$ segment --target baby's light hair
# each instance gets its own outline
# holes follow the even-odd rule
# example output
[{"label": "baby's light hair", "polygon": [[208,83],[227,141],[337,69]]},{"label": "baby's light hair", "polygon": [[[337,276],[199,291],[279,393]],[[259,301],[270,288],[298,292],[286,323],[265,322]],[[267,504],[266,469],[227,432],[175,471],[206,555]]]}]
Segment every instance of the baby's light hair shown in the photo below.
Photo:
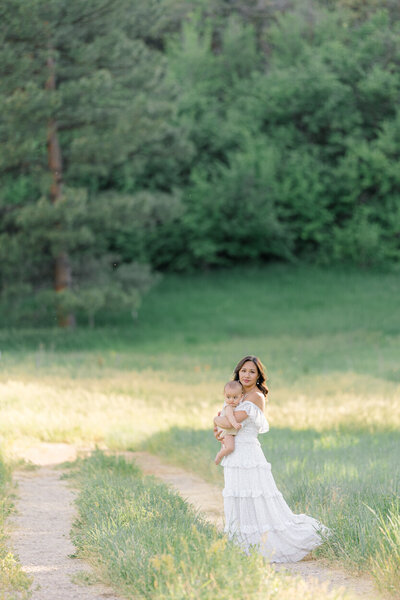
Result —
[{"label": "baby's light hair", "polygon": [[243,391],[243,387],[240,381],[232,380],[231,380],[227,382],[224,387],[224,392],[226,392],[227,388],[235,388],[239,387],[241,390],[242,393]]}]

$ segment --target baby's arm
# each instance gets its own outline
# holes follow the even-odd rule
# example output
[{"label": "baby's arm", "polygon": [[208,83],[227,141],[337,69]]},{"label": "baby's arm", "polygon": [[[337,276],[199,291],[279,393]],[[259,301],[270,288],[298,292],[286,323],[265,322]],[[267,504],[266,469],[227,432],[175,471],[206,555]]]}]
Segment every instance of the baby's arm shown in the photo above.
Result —
[{"label": "baby's arm", "polygon": [[233,428],[238,429],[239,429],[243,426],[236,420],[234,413],[234,407],[231,405],[227,404],[225,407],[225,415]]}]

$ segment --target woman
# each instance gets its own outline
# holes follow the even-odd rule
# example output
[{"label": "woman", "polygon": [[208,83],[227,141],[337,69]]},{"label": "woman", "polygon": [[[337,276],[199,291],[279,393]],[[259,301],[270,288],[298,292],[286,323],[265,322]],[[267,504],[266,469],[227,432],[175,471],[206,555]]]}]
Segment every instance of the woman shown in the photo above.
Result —
[{"label": "woman", "polygon": [[[247,553],[252,544],[271,562],[296,562],[322,543],[321,534],[328,534],[329,530],[315,519],[303,514],[297,515],[292,512],[277,488],[271,472],[271,467],[264,455],[257,437],[258,433],[266,433],[269,429],[268,423],[264,415],[265,399],[267,392],[265,370],[259,359],[254,356],[246,356],[236,365],[233,379],[241,382],[244,392],[244,398],[235,410],[235,419],[243,425],[236,436],[235,450],[229,455],[223,458],[221,464],[224,468],[225,487],[223,491],[225,516],[225,532],[239,543]],[[219,439],[216,427],[230,427],[225,417],[217,416],[214,420],[214,435]]]}]

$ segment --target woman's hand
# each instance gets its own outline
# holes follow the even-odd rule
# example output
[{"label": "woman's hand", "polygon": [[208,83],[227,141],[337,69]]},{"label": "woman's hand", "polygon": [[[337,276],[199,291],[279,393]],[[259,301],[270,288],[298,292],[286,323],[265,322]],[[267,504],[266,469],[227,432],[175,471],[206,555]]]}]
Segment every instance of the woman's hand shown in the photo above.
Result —
[{"label": "woman's hand", "polygon": [[217,441],[223,442],[223,433],[222,431],[218,429],[216,425],[214,425],[213,434]]},{"label": "woman's hand", "polygon": [[[214,418],[214,423],[213,434],[217,441],[220,441],[222,445],[223,439],[223,432],[219,430],[215,423],[215,419]],[[221,413],[221,411],[219,411],[217,416],[219,417]]]}]

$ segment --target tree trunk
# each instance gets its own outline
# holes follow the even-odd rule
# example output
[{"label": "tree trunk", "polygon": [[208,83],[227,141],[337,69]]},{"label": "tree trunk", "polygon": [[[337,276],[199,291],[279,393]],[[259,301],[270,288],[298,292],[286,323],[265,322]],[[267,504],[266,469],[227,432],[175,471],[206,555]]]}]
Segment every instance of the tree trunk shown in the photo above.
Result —
[{"label": "tree trunk", "polygon": [[[52,181],[50,189],[50,197],[52,202],[56,203],[61,199],[62,193],[62,158],[57,129],[57,123],[55,119],[51,118],[48,123],[47,137],[48,165],[52,175]],[[54,270],[54,284],[56,292],[60,292],[70,289],[71,285],[71,268],[67,251],[61,251],[55,259]],[[54,58],[50,55],[47,61],[47,66],[49,71],[49,75],[45,86],[50,92],[56,90],[55,65]],[[58,306],[58,324],[62,327],[71,327],[75,325],[75,318],[73,314],[68,314],[62,306]]]}]

